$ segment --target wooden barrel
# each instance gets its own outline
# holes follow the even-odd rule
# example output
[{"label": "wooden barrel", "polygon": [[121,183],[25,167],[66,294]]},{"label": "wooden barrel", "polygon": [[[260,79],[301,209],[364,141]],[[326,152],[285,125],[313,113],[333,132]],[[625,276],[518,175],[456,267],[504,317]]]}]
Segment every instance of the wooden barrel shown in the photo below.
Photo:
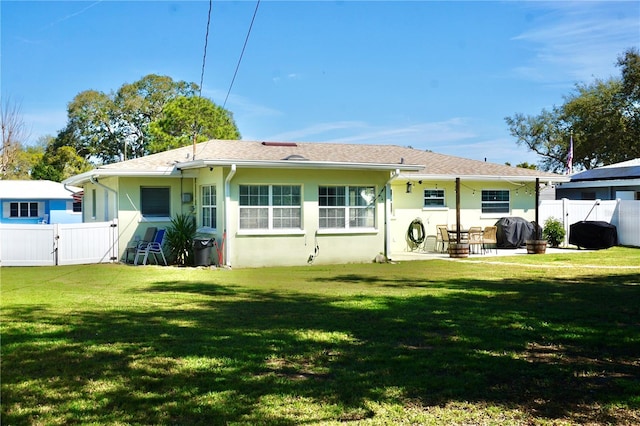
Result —
[{"label": "wooden barrel", "polygon": [[465,258],[469,257],[469,243],[449,243],[449,253],[451,258]]},{"label": "wooden barrel", "polygon": [[543,254],[546,252],[547,242],[546,240],[528,240],[526,241],[527,253],[530,254]]}]

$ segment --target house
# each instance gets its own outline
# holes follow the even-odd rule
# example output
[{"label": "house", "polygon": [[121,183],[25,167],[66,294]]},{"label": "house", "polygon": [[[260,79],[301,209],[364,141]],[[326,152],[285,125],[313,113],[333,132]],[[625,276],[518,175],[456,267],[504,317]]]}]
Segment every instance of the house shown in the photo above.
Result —
[{"label": "house", "polygon": [[83,221],[105,221],[117,218],[120,229],[119,251],[122,259],[128,243],[139,239],[150,226],[166,228],[178,213],[194,214],[198,225],[216,237],[224,264],[240,267],[272,265],[302,265],[308,262],[323,263],[369,262],[380,253],[388,255],[412,249],[407,238],[407,228],[415,218],[420,218],[428,235],[435,235],[438,224],[455,225],[459,213],[461,226],[492,226],[502,216],[520,216],[532,221],[535,217],[536,184],[569,180],[565,176],[455,157],[392,145],[371,145],[214,140],[100,167],[67,179],[64,183],[84,187]]},{"label": "house", "polygon": [[[0,223],[13,224],[64,223],[82,223],[82,208],[81,201],[78,196],[82,188],[67,186],[61,183],[43,180],[0,180]],[[74,193],[78,194],[74,199]]]},{"label": "house", "polygon": [[617,199],[630,200],[640,200],[640,158],[597,168],[572,175],[570,182],[559,184],[556,188],[556,199],[562,199],[563,198],[577,200],[613,200]]}]

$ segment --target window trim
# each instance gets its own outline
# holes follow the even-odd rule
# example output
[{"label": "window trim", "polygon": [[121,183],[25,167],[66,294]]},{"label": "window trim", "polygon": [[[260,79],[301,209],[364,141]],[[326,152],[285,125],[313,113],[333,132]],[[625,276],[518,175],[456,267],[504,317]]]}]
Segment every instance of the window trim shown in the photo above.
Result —
[{"label": "window trim", "polygon": [[[502,217],[502,215],[511,213],[511,191],[507,189],[482,189],[480,199],[481,203],[481,207],[480,209],[482,217]],[[484,193],[489,191],[497,192],[501,192],[506,193],[508,197],[508,201],[500,200],[498,201],[484,200]],[[485,203],[489,205],[497,205],[506,203],[507,207],[507,211],[496,211],[486,212],[484,211]]]},{"label": "window trim", "polygon": [[[239,235],[300,235],[304,234],[303,221],[303,184],[240,184],[238,187],[238,222],[237,227]],[[242,227],[242,210],[257,210],[260,209],[266,209],[267,213],[267,226],[262,228],[258,227],[253,228],[249,227]],[[243,201],[241,193],[243,187],[267,187],[267,204],[249,205],[242,204]],[[277,218],[274,216],[274,210],[291,209],[298,211],[298,216],[299,226],[295,227],[275,227],[274,224]],[[298,198],[299,203],[296,205],[278,205],[274,204],[274,198],[278,196],[274,194],[274,188],[290,187],[299,189],[297,194],[290,195]],[[264,194],[258,194],[257,197],[264,197]],[[250,193],[247,197],[251,197]]]},{"label": "window trim", "polygon": [[[140,186],[140,213],[142,217],[146,220],[162,220],[171,217],[171,186]],[[167,206],[162,206],[163,210],[157,214],[149,214],[144,212],[144,202],[143,191],[147,190],[167,190]],[[166,207],[166,213],[164,210],[164,207]]]},{"label": "window trim", "polygon": [[[31,219],[43,217],[44,213],[44,203],[37,201],[6,201],[7,214],[6,218],[15,219]],[[22,215],[22,205],[26,203],[26,215]],[[17,208],[16,215],[12,214],[14,204]],[[35,206],[35,216],[33,213],[33,209]]]},{"label": "window trim", "polygon": [[[446,194],[445,189],[441,188],[425,188],[423,191],[423,210],[441,210],[447,208],[446,201]],[[426,194],[427,191],[442,191],[442,197],[427,197]],[[425,202],[427,199],[432,200],[442,200],[442,205],[426,205]]]},{"label": "window trim", "polygon": [[[201,215],[200,222],[203,227],[207,227],[217,231],[217,185],[201,185],[200,196],[201,194]],[[211,226],[211,223],[207,224],[204,223],[205,213],[204,215],[205,209],[210,209],[210,216],[215,226]],[[210,197],[212,199],[210,204],[205,204],[205,196],[204,192],[205,188],[209,188],[211,190]]]},{"label": "window trim", "polygon": [[[329,234],[356,233],[374,233],[378,232],[376,187],[373,185],[318,185],[318,233]],[[343,203],[335,205],[321,205],[321,196],[320,191],[324,188],[344,188],[344,196]],[[321,213],[323,209],[344,209],[344,226],[340,227],[332,226],[322,226],[321,221],[328,218],[323,217]],[[349,205],[351,192],[352,188],[357,188],[371,190],[373,198],[368,206]],[[351,226],[351,214],[352,210],[362,210],[366,211],[368,208],[373,210],[372,216],[373,226]],[[328,197],[333,195],[326,195]]]}]

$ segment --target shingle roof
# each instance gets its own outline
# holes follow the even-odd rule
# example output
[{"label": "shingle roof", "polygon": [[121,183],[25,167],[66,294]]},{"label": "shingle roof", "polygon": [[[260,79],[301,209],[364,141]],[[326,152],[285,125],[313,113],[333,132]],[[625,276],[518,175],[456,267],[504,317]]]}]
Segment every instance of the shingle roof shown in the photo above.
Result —
[{"label": "shingle roof", "polygon": [[[232,163],[246,161],[256,161],[285,164],[292,161],[304,161],[334,163],[355,163],[363,164],[414,165],[425,167],[415,174],[422,176],[469,176],[539,177],[543,179],[561,178],[561,175],[539,171],[502,165],[392,145],[384,145],[289,142],[274,142],[213,140],[197,144],[195,158],[199,160],[207,160]],[[188,146],[122,162],[102,166],[101,169],[139,171],[156,171],[192,161],[193,146]]]},{"label": "shingle roof", "polygon": [[[56,182],[45,180],[0,180],[0,199],[11,200],[30,200],[53,199],[72,199],[72,192],[65,189],[63,184]],[[81,191],[81,188],[68,186],[67,188],[76,192]]]}]

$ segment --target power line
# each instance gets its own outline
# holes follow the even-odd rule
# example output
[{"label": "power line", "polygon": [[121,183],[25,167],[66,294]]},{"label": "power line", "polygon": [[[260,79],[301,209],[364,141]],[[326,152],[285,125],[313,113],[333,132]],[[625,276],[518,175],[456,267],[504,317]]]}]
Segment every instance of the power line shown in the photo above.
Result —
[{"label": "power line", "polygon": [[235,80],[247,45],[251,32],[260,3],[260,0],[258,0],[256,5],[252,19],[246,36],[242,50],[236,66],[234,74],[227,93],[222,107],[224,109],[233,86]]},{"label": "power line", "polygon": [[207,51],[208,43],[209,31],[211,15],[212,7],[212,0],[209,0],[209,6],[207,20],[205,39],[203,56],[201,74],[199,90],[199,96],[201,97],[203,83],[205,68]]},{"label": "power line", "polygon": [[[212,0],[209,0],[209,5],[207,19],[205,38],[203,55],[202,62],[201,75],[198,96],[200,99],[202,96],[202,89],[205,69],[206,63],[206,59],[208,43],[209,32],[212,6]],[[194,119],[194,123],[193,144],[192,159],[195,160],[196,154],[196,146],[198,130],[198,114],[196,113]]]}]

